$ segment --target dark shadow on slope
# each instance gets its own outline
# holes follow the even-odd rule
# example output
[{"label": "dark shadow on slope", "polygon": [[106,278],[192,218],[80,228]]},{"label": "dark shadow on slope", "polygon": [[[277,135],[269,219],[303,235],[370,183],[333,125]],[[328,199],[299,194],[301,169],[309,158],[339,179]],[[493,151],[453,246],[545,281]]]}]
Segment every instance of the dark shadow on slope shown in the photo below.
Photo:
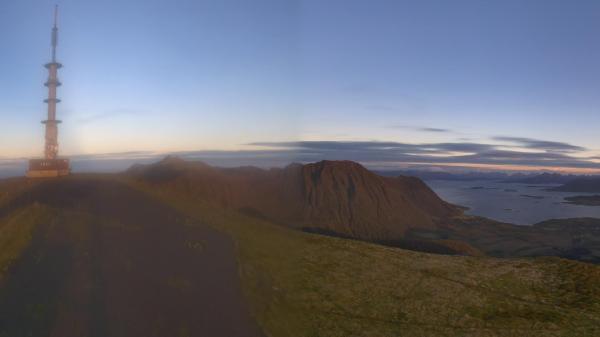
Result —
[{"label": "dark shadow on slope", "polygon": [[172,208],[116,181],[88,178],[71,177],[66,179],[44,181],[16,199],[0,212],[4,214],[25,205],[36,202],[53,206],[61,215],[46,235],[40,236],[30,250],[18,261],[0,298],[0,321],[8,336],[141,336],[195,336],[252,337],[263,336],[250,314],[242,293],[233,243],[228,236],[202,224],[192,223]]},{"label": "dark shadow on slope", "polygon": [[46,234],[50,230],[48,224],[40,225],[33,238],[31,246],[26,250],[22,256],[9,270],[4,285],[0,291],[0,337],[11,337],[50,336],[58,313],[58,308],[65,285],[64,281],[72,268],[73,250],[66,244],[47,239]]},{"label": "dark shadow on slope", "polygon": [[[415,239],[410,239],[387,240],[383,240],[371,241],[374,243],[390,247],[435,254],[450,255],[483,255],[481,252],[474,248],[463,242],[457,242],[449,240],[437,240]],[[333,231],[321,228],[309,227],[303,227],[302,231],[310,233],[346,239],[361,241],[350,236]]]}]

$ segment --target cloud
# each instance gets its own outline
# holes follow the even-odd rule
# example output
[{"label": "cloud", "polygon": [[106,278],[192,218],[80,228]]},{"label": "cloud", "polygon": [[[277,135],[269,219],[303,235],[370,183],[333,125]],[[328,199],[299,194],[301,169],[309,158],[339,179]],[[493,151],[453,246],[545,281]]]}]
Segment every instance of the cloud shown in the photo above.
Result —
[{"label": "cloud", "polygon": [[299,151],[312,150],[316,150],[326,152],[341,152],[372,151],[390,153],[406,153],[433,154],[437,155],[442,154],[450,154],[456,152],[474,152],[485,151],[494,149],[494,145],[475,143],[441,143],[419,144],[412,144],[396,142],[364,141],[299,141],[297,142],[257,142],[248,144],[248,145],[268,147],[295,149]]},{"label": "cloud", "polygon": [[400,125],[391,125],[390,128],[405,129],[411,129],[417,131],[425,132],[442,133],[449,133],[454,132],[454,131],[450,129],[433,127],[420,126]]},{"label": "cloud", "polygon": [[25,162],[27,161],[27,159],[19,158],[0,158],[0,169],[2,168],[13,167],[17,167],[21,165]]},{"label": "cloud", "polygon": [[451,130],[447,129],[440,128],[424,127],[419,129],[422,131],[429,132],[433,132],[442,133],[451,132]]},{"label": "cloud", "polygon": [[129,159],[133,159],[138,158],[142,159],[155,157],[157,154],[157,152],[149,151],[129,151],[125,152],[102,153],[94,154],[84,154],[72,155],[68,157],[73,161],[98,160],[108,160]]},{"label": "cloud", "polygon": [[[506,144],[492,144],[465,142],[445,143],[432,143],[412,144],[397,142],[359,141],[310,141],[288,142],[261,142],[249,144],[256,146],[261,146],[273,149],[280,149],[299,161],[307,162],[325,159],[340,160],[344,159],[358,161],[368,165],[372,163],[393,165],[404,163],[428,163],[432,165],[446,164],[485,165],[502,165],[591,169],[600,169],[600,164],[592,161],[593,157],[585,158],[572,156],[570,152],[583,151],[584,148],[568,144],[521,138],[516,142],[514,138],[507,138],[508,142],[517,144],[516,148],[522,148],[522,151],[512,150],[505,150]],[[537,149],[539,152],[530,152]]]},{"label": "cloud", "polygon": [[494,140],[504,142],[514,143],[518,146],[535,150],[558,151],[571,152],[585,151],[586,148],[566,143],[561,142],[547,141],[528,138],[518,137],[501,136],[497,136],[492,138]]}]

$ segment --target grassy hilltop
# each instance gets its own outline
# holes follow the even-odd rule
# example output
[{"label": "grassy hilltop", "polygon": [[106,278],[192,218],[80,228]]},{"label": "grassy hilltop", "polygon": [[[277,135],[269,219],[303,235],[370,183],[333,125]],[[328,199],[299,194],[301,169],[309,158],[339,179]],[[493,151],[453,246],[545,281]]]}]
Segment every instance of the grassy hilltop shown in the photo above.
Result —
[{"label": "grassy hilltop", "polygon": [[555,258],[500,259],[488,257],[451,256],[421,253],[356,241],[310,234],[292,230],[240,214],[216,211],[201,203],[151,189],[147,186],[136,184],[138,188],[156,196],[192,217],[210,224],[232,236],[236,242],[242,282],[258,319],[269,336],[559,336],[592,336],[600,330],[600,267],[593,265]]},{"label": "grassy hilltop", "polygon": [[[13,181],[0,184],[0,313],[19,312],[18,321],[0,320],[0,336],[42,335],[72,329],[83,332],[90,326],[68,326],[69,319],[84,318],[92,321],[100,317],[107,336],[124,328],[114,324],[120,317],[106,317],[107,303],[100,305],[80,304],[81,312],[73,312],[78,306],[63,299],[90,295],[90,304],[103,301],[93,289],[75,287],[80,293],[70,295],[68,291],[78,282],[95,285],[97,272],[106,285],[121,282],[120,276],[108,275],[110,265],[89,271],[85,266],[95,262],[86,255],[92,251],[97,237],[125,237],[120,253],[99,250],[99,257],[115,254],[110,263],[123,263],[123,279],[130,267],[126,261],[135,261],[149,268],[153,294],[168,292],[183,299],[194,297],[194,285],[209,274],[197,277],[190,272],[216,264],[214,273],[219,273],[219,264],[228,265],[211,247],[212,240],[222,240],[219,235],[230,238],[243,294],[250,311],[265,336],[366,336],[592,336],[600,334],[600,266],[555,258],[502,259],[484,256],[478,257],[437,255],[386,247],[375,244],[302,232],[204,201],[122,176],[75,176],[53,182],[35,182]],[[184,236],[167,231],[159,237],[162,252],[181,251],[188,258],[208,261],[208,265],[192,262],[179,269],[171,269],[172,261],[162,261],[160,254],[125,249],[137,241],[145,250],[144,236],[172,227]],[[23,299],[26,303],[17,308],[6,306],[15,290],[14,281],[20,273],[47,277],[54,282],[36,296]],[[156,310],[175,336],[194,336],[193,313],[210,304],[197,300],[188,311],[183,311],[175,317],[162,307]],[[133,209],[152,214],[145,217],[110,216],[112,209]],[[43,242],[60,243],[70,254],[53,255]],[[43,266],[58,261],[71,261],[58,273]],[[210,234],[207,225],[222,234]],[[136,288],[139,284],[125,284],[121,286]],[[189,242],[190,235],[198,235],[197,239]],[[108,249],[120,246],[106,243]],[[232,287],[224,282],[218,288]],[[54,193],[61,197],[48,197]]]}]

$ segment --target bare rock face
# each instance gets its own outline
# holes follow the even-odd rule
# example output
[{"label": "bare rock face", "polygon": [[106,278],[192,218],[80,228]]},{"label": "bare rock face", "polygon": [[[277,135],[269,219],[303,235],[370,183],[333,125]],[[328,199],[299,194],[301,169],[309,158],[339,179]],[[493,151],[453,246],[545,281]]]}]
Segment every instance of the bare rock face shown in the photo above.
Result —
[{"label": "bare rock face", "polygon": [[407,229],[414,227],[432,229],[441,219],[460,212],[457,208],[444,202],[419,179],[407,177],[389,178],[378,176],[357,163],[348,161],[324,161],[302,166],[299,173],[301,181],[303,211],[301,215],[305,227],[322,229],[345,236],[369,240],[382,240],[402,237]]},{"label": "bare rock face", "polygon": [[443,201],[418,178],[406,177],[389,178],[376,175],[357,163],[349,161],[324,161],[306,165],[294,164],[282,169],[264,170],[250,167],[232,168],[213,168],[204,164],[188,162],[168,157],[158,164],[132,169],[131,174],[152,183],[169,186],[185,192],[202,202],[211,202],[263,217],[284,225],[296,228],[370,241],[399,239],[410,228],[433,229],[445,219],[461,212],[459,208]]}]

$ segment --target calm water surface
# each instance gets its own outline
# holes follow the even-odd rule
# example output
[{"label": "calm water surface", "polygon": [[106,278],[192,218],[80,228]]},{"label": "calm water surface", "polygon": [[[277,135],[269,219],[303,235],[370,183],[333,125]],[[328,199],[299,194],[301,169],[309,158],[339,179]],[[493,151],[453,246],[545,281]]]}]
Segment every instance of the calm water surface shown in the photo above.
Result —
[{"label": "calm water surface", "polygon": [[583,193],[552,192],[545,190],[558,185],[532,185],[486,181],[471,181],[467,182],[459,181],[432,180],[426,182],[440,197],[449,202],[470,208],[466,213],[485,217],[500,221],[524,225],[531,224],[550,219],[580,217],[593,217],[600,218],[600,207],[565,204],[563,199],[568,196],[585,195],[594,195]]}]

